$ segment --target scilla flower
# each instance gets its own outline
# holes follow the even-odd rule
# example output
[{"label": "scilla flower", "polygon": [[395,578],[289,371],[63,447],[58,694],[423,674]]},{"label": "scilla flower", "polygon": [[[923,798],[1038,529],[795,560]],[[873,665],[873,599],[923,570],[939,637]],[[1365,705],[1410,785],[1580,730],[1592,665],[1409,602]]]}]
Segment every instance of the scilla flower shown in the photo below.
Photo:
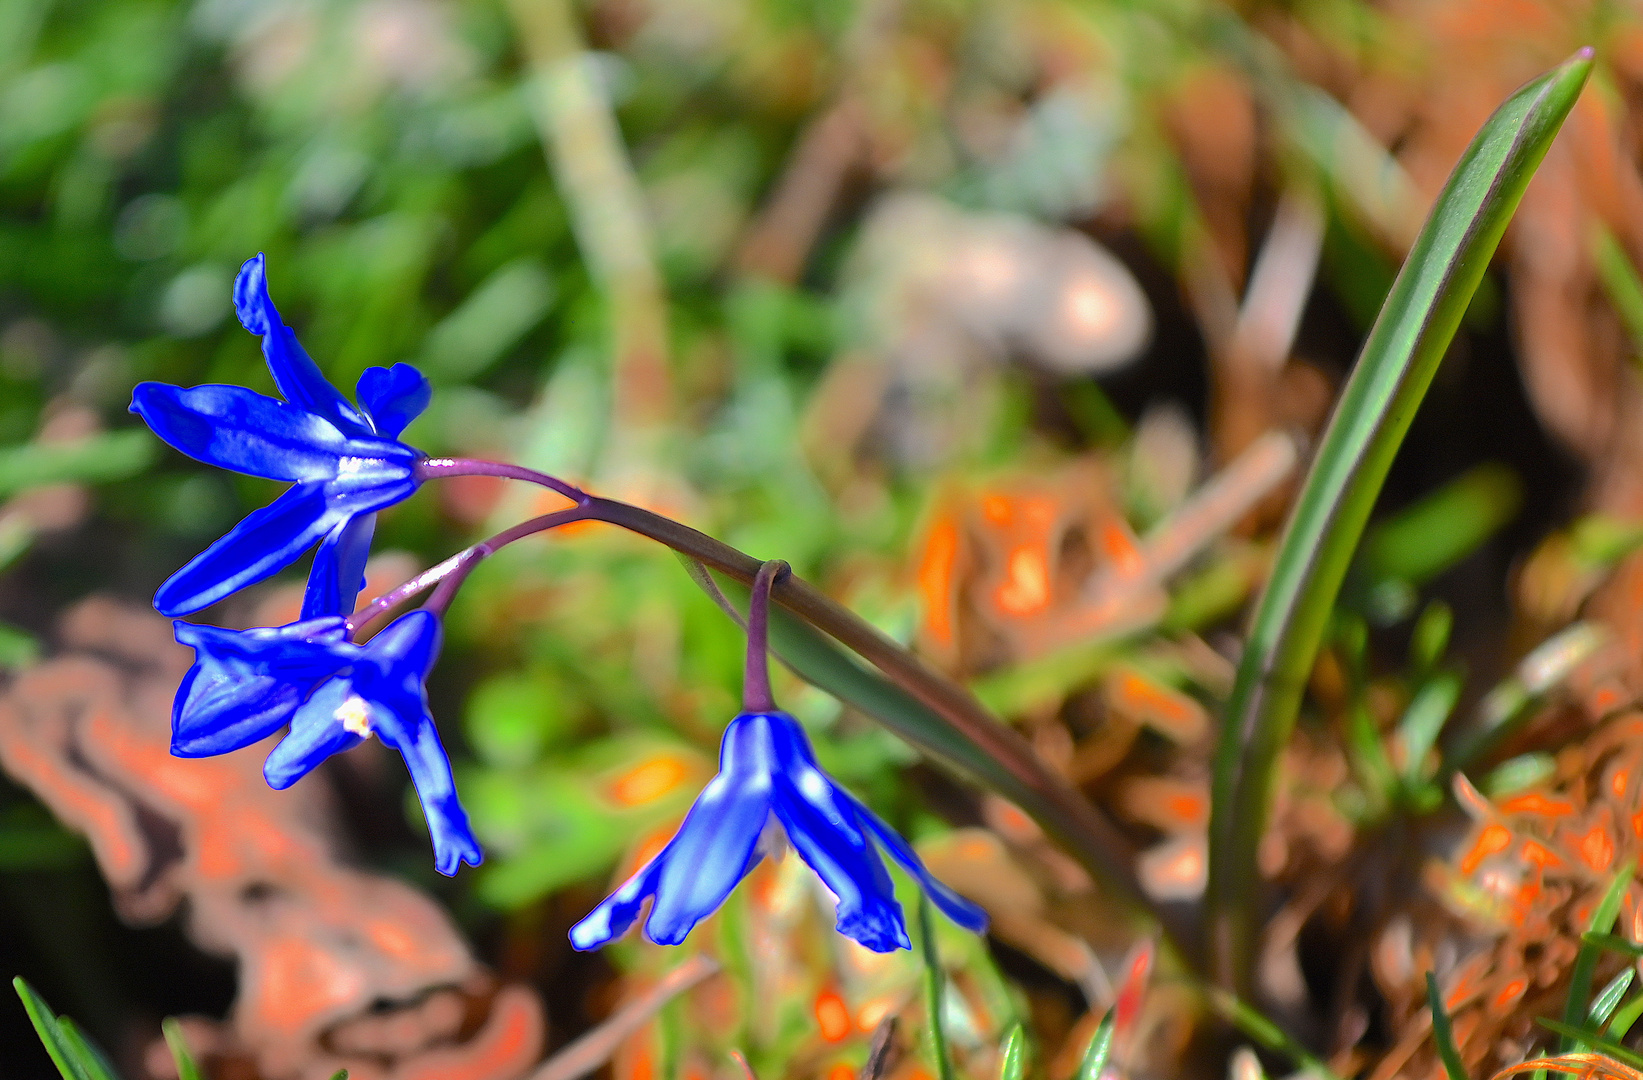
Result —
[{"label": "scilla flower", "polygon": [[645,899],[654,899],[644,931],[657,944],[678,944],[700,920],[714,912],[765,853],[764,840],[780,830],[837,899],[837,930],[870,949],[883,953],[910,946],[901,909],[874,841],[917,878],[935,905],[960,925],[979,933],[987,927],[985,913],[935,880],[902,837],[820,770],[805,734],[792,716],[773,707],[765,658],[767,605],[770,585],[786,564],[766,563],[755,582],[749,616],[747,677],[744,689],[746,710],[732,720],[723,737],[719,772],[698,797],[672,841],[570,931],[571,943],[579,950],[595,949],[622,935],[636,920]]},{"label": "scilla flower", "polygon": [[136,386],[131,407],[165,443],[200,461],[246,474],[294,482],[274,503],[251,514],[165,582],[155,595],[155,608],[170,617],[192,613],[283,569],[319,542],[316,565],[330,568],[318,578],[322,584],[334,583],[339,593],[314,599],[315,609],[339,607],[344,592],[351,607],[377,511],[407,498],[418,486],[414,467],[423,455],[396,437],[429,403],[428,381],[410,365],[368,369],[358,382],[358,408],[328,382],[282,320],[268,296],[261,254],[242,266],[233,294],[241,324],[263,338],[265,357],[283,402],[237,386],[209,385],[187,388],[149,382]]},{"label": "scilla flower", "polygon": [[264,775],[274,789],[287,788],[333,754],[352,748],[373,734],[401,754],[410,773],[430,831],[438,871],[453,876],[463,862],[478,866],[483,857],[456,792],[451,769],[429,709],[424,683],[437,658],[441,637],[439,617],[422,607],[400,617],[357,650],[352,663],[318,685],[291,716],[289,733],[276,745],[265,763]]},{"label": "scilla flower", "polygon": [[[339,609],[334,565],[316,561],[304,607],[321,613],[286,626],[238,631],[175,621],[176,640],[195,649],[197,659],[180,684],[174,704],[172,753],[185,757],[209,756],[238,750],[264,739],[289,723],[291,729],[270,754],[264,770],[268,783],[279,790],[290,786],[325,759],[375,733],[404,757],[426,817],[440,872],[453,875],[464,861],[478,866],[482,856],[456,792],[450,768],[427,705],[424,682],[437,657],[441,635],[438,616],[423,608],[402,616],[364,645],[354,644]],[[352,609],[354,596],[347,591],[346,606]]]}]

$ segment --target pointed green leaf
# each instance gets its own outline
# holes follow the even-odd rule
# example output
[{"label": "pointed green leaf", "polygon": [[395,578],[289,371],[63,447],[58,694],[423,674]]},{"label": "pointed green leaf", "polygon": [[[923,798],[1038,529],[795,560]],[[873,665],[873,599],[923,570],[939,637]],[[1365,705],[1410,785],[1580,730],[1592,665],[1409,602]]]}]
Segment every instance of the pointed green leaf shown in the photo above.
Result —
[{"label": "pointed green leaf", "polygon": [[1609,1026],[1608,1037],[1618,1041],[1624,1039],[1639,1016],[1643,1014],[1643,993],[1639,993],[1615,1013]]},{"label": "pointed green leaf", "polygon": [[1258,602],[1221,733],[1212,794],[1209,906],[1216,973],[1244,985],[1254,976],[1256,849],[1266,829],[1279,755],[1290,737],[1305,684],[1349,563],[1398,448],[1474,293],[1526,186],[1584,85],[1592,63],[1592,51],[1587,50],[1515,93],[1491,116],[1462,156],[1410,251],[1344,389],[1286,527],[1270,578]]},{"label": "pointed green leaf", "polygon": [[1218,988],[1210,987],[1207,994],[1210,1004],[1225,1018],[1261,1045],[1272,1051],[1285,1055],[1301,1070],[1321,1080],[1342,1080],[1323,1060],[1308,1050],[1269,1019],[1230,993]]},{"label": "pointed green leaf", "polygon": [[80,1067],[94,1080],[118,1080],[116,1073],[104,1053],[81,1032],[77,1024],[68,1016],[59,1016],[58,1020],[64,1037]]},{"label": "pointed green leaf", "polygon": [[1635,976],[1635,970],[1629,967],[1624,969],[1602,989],[1594,1000],[1587,1017],[1587,1025],[1597,1031],[1609,1020],[1632,983]]},{"label": "pointed green leaf", "polygon": [[1000,1080],[1024,1080],[1026,1066],[1026,1034],[1021,1024],[1017,1023],[1008,1032],[1001,1049]]},{"label": "pointed green leaf", "polygon": [[166,1018],[162,1024],[162,1030],[165,1040],[172,1055],[178,1071],[178,1080],[203,1080],[202,1073],[190,1053],[181,1026],[175,1018]]},{"label": "pointed green leaf", "polygon": [[1466,1070],[1455,1042],[1451,1020],[1445,1008],[1433,973],[1427,972],[1426,977],[1427,993],[1432,1019],[1434,1041],[1449,1080],[1471,1080]]},{"label": "pointed green leaf", "polygon": [[1576,1026],[1545,1018],[1537,1018],[1536,1023],[1563,1037],[1566,1044],[1571,1045],[1585,1044],[1598,1051],[1636,1068],[1643,1068],[1643,1056],[1606,1036],[1593,1033]]},{"label": "pointed green leaf", "polygon": [[37,1033],[64,1080],[115,1080],[105,1061],[80,1034],[71,1021],[55,1016],[47,1003],[22,977],[15,977],[13,984]]},{"label": "pointed green leaf", "polygon": [[1634,958],[1643,958],[1643,944],[1635,943],[1612,933],[1601,933],[1589,931],[1582,934],[1581,939],[1584,944],[1594,945],[1603,950],[1617,953]]},{"label": "pointed green leaf", "polygon": [[[1604,946],[1587,941],[1582,946],[1573,965],[1563,1023],[1579,1033],[1589,1011],[1587,1002],[1596,965]],[[1618,916],[1623,898],[1636,870],[1637,863],[1635,857],[1618,867],[1612,880],[1593,912],[1587,933],[1607,936]],[[1572,1052],[1578,1049],[1583,1037],[1564,1040],[1563,1052]]]},{"label": "pointed green leaf", "polygon": [[1111,1053],[1116,1019],[1115,1009],[1109,1009],[1096,1031],[1081,1063],[1077,1075],[1077,1080],[1099,1080],[1105,1070]]}]

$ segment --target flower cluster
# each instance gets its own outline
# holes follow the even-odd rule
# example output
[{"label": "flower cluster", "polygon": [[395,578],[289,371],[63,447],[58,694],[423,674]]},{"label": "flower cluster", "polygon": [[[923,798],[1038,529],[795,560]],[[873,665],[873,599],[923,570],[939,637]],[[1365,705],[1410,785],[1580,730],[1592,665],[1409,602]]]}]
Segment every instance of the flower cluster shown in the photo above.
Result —
[{"label": "flower cluster", "polygon": [[364,645],[354,643],[348,621],[361,588],[377,513],[414,493],[421,454],[397,437],[430,402],[429,382],[410,365],[368,369],[359,381],[357,407],[328,382],[281,319],[269,296],[261,254],[242,267],[233,292],[237,314],[247,330],[262,337],[264,354],[282,401],[237,386],[211,385],[188,388],[146,382],[135,388],[131,408],[169,445],[203,463],[294,484],[270,505],[251,514],[165,582],[154,597],[155,609],[173,618],[194,613],[291,565],[317,544],[299,621],[285,626],[238,631],[175,621],[177,640],[195,650],[197,659],[179,687],[173,713],[173,753],[201,757],[241,749],[291,727],[267,758],[264,775],[274,788],[287,788],[330,756],[375,734],[403,755],[427,818],[440,872],[453,875],[464,861],[477,866],[482,857],[456,793],[451,770],[428,707],[423,683],[439,652],[440,626],[437,614],[422,608],[402,616]]},{"label": "flower cluster", "polygon": [[[329,383],[281,319],[269,296],[261,254],[244,264],[235,285],[235,307],[244,328],[262,337],[265,358],[282,401],[236,386],[140,384],[130,406],[166,443],[200,462],[293,485],[269,506],[254,512],[166,581],[155,595],[155,608],[174,619],[177,639],[195,650],[196,661],[179,686],[173,713],[172,753],[191,758],[236,751],[289,728],[265,761],[268,784],[285,789],[329,757],[375,734],[404,757],[428,824],[438,870],[449,875],[482,860],[428,706],[425,681],[440,652],[440,615],[472,565],[506,543],[590,513],[591,498],[554,478],[499,463],[431,460],[398,437],[429,403],[429,382],[409,364],[367,370],[358,382],[356,405]],[[671,843],[571,931],[576,948],[596,948],[625,932],[652,899],[646,930],[653,942],[674,944],[716,909],[770,846],[784,835],[836,898],[838,930],[876,952],[910,947],[903,917],[878,846],[909,871],[939,908],[970,930],[984,930],[985,913],[933,879],[905,840],[820,770],[802,728],[769,697],[766,622],[770,590],[785,564],[767,563],[755,581],[748,623],[746,707],[725,730],[719,775],[706,786]],[[408,498],[426,478],[485,472],[544,484],[576,499],[579,508],[527,522],[475,546],[372,604],[380,612],[437,582],[433,596],[365,642],[355,641],[357,603],[378,512]],[[291,565],[312,548],[315,552],[299,620],[285,626],[236,630],[191,623],[182,619]]]}]

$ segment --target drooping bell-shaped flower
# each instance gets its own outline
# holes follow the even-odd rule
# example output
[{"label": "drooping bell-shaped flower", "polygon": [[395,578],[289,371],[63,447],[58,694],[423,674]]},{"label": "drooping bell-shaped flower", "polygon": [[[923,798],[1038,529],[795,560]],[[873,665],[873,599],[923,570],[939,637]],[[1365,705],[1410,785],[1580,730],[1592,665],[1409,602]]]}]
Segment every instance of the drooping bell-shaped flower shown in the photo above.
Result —
[{"label": "drooping bell-shaped flower", "polygon": [[478,866],[483,858],[457,794],[451,769],[428,706],[424,680],[437,659],[441,638],[440,618],[425,608],[402,615],[358,650],[353,662],[318,684],[290,717],[290,731],[272,750],[263,769],[268,783],[277,790],[289,787],[333,754],[352,748],[373,734],[403,755],[429,828],[439,872],[453,876],[463,862]]},{"label": "drooping bell-shaped flower", "polygon": [[755,580],[749,615],[744,711],[731,721],[722,740],[719,772],[703,789],[671,842],[569,931],[575,949],[596,949],[627,932],[647,899],[653,902],[644,930],[658,944],[679,944],[697,923],[715,911],[765,854],[762,839],[781,832],[836,898],[837,930],[878,953],[910,947],[903,914],[879,851],[879,846],[916,878],[934,904],[960,925],[980,933],[987,925],[986,913],[933,878],[909,844],[875,814],[821,771],[805,733],[792,716],[775,708],[770,695],[766,651],[768,591],[786,564],[768,562]]},{"label": "drooping bell-shaped flower", "polygon": [[742,713],[733,719],[724,734],[719,773],[707,784],[668,845],[569,932],[573,946],[583,950],[597,948],[628,931],[646,898],[654,901],[644,929],[650,941],[677,945],[698,922],[714,912],[762,857],[760,838],[776,825],[837,899],[837,931],[880,953],[910,947],[903,914],[874,841],[915,876],[937,907],[964,927],[981,933],[987,924],[985,913],[935,880],[903,838],[818,768],[805,734],[791,715],[775,711]]},{"label": "drooping bell-shaped flower", "polygon": [[423,455],[398,439],[399,432],[427,406],[430,391],[425,377],[408,365],[368,369],[359,381],[357,408],[327,381],[281,319],[267,292],[263,258],[260,254],[242,266],[233,294],[241,324],[262,337],[265,357],[283,402],[238,386],[212,385],[184,388],[149,381],[135,388],[131,407],[165,443],[201,462],[294,485],[268,506],[254,512],[162,584],[154,606],[169,617],[190,614],[283,569],[317,544],[316,562],[335,568],[327,578],[337,589],[304,615],[352,606],[377,511],[407,498],[418,486],[414,468]]}]

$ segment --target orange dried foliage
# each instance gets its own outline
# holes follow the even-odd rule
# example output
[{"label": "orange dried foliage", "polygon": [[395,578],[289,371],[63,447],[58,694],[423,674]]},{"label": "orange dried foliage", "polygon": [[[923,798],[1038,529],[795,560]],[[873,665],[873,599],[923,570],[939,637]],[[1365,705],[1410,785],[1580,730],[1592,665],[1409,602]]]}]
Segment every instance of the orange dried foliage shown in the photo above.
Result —
[{"label": "orange dried foliage", "polygon": [[[263,783],[258,749],[207,759],[181,759],[169,753],[171,697],[191,658],[159,617],[94,598],[69,611],[62,624],[63,653],[22,673],[0,699],[0,765],[88,840],[122,917],[138,925],[162,921],[186,901],[189,935],[203,948],[238,960],[239,993],[230,1018],[221,1024],[196,1018],[187,1025],[193,1046],[216,1073],[276,1080],[327,1076],[345,1066],[357,1080],[512,1079],[533,1061],[543,1045],[543,1012],[532,991],[516,986],[497,989],[435,903],[403,882],[344,866],[335,849],[324,781],[311,778],[282,793]],[[169,1058],[159,1047],[148,1058],[157,1076]]]},{"label": "orange dried foliage", "polygon": [[[1098,572],[1106,569],[1121,576],[1139,573],[1144,558],[1112,494],[1112,479],[1100,461],[1085,457],[1048,474],[1003,478],[978,491],[950,493],[935,509],[918,550],[914,575],[925,613],[920,629],[920,647],[953,671],[976,672],[1032,658],[1134,619],[1138,612],[1100,610],[1089,592]],[[1162,603],[1162,593],[1149,593],[1141,605],[1150,612]]]},{"label": "orange dried foliage", "polygon": [[[1569,969],[1597,902],[1618,864],[1643,854],[1643,834],[1631,824],[1643,819],[1643,712],[1630,711],[1560,753],[1558,773],[1548,787],[1488,800],[1459,778],[1456,797],[1475,821],[1449,864],[1437,860],[1427,866],[1426,884],[1460,926],[1445,929],[1440,918],[1421,920],[1424,931],[1399,944],[1383,932],[1373,967],[1379,988],[1393,1006],[1399,1043],[1383,1060],[1374,1077],[1438,1075],[1441,1069],[1428,1045],[1430,1022],[1424,1011],[1422,980],[1447,938],[1477,942],[1472,952],[1444,978],[1445,1000],[1454,1016],[1456,1043],[1469,1070],[1505,1070],[1547,1037],[1532,1024],[1535,1016],[1560,1014],[1567,991]],[[1643,882],[1634,880],[1627,886],[1615,932],[1634,940],[1643,939]],[[1623,959],[1605,953],[1596,972],[1599,984],[1624,967]]]}]

